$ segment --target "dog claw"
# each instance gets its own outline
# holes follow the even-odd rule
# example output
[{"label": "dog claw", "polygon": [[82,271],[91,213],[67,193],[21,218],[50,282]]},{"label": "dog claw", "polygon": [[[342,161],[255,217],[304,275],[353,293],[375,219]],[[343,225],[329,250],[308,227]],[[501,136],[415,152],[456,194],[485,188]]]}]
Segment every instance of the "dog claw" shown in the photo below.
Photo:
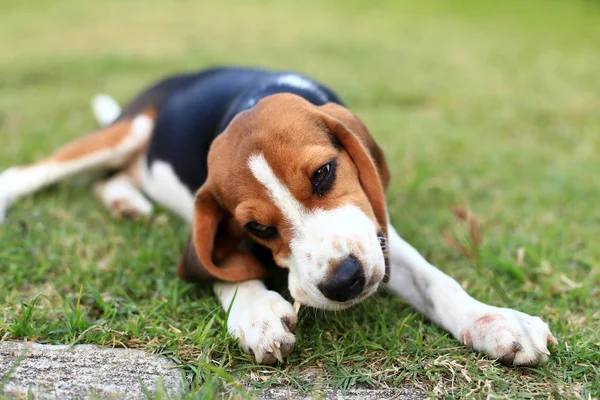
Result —
[{"label": "dog claw", "polygon": [[547,337],[547,343],[559,344],[558,343],[558,341],[554,335],[550,333]]},{"label": "dog claw", "polygon": [[295,336],[291,333],[296,326],[297,318],[294,313],[292,304],[281,297],[278,293],[268,291],[264,298],[252,300],[251,304],[239,303],[234,303],[234,307],[242,307],[236,309],[227,323],[228,328],[230,332],[234,331],[239,343],[244,351],[253,354],[252,359],[256,364],[271,365],[284,362],[291,352],[295,343]]},{"label": "dog claw", "polygon": [[544,349],[540,349],[540,351],[541,353],[546,355],[548,356],[550,355],[550,351],[546,348],[542,348]]},{"label": "dog claw", "polygon": [[281,363],[285,362],[284,361],[281,351],[281,350],[278,346],[273,352],[273,353],[277,360]]}]

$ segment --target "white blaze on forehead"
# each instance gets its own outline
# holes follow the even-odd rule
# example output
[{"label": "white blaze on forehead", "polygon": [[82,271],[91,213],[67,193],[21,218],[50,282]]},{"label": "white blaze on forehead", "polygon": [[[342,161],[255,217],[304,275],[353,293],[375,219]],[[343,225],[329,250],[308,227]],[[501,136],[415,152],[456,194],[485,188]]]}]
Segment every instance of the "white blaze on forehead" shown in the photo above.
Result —
[{"label": "white blaze on forehead", "polygon": [[294,227],[297,231],[301,227],[302,221],[306,218],[307,212],[303,205],[298,202],[286,186],[282,184],[276,176],[266,160],[262,154],[250,156],[248,165],[254,176],[266,189],[278,208],[280,209],[284,216]]},{"label": "white blaze on forehead", "polygon": [[[286,186],[278,179],[262,154],[256,154],[249,158],[248,165],[254,176],[265,188],[274,203],[293,227],[294,232],[289,243],[291,253],[288,258],[277,260],[280,265],[290,269],[288,284],[293,297],[304,304],[323,309],[340,309],[345,307],[324,297],[318,288],[319,284],[327,279],[329,271],[327,265],[333,260],[340,260],[351,254],[356,256],[361,262],[367,282],[376,270],[382,277],[384,270],[384,260],[377,236],[376,225],[360,208],[352,204],[339,204],[337,208],[328,210],[318,209],[308,210],[297,200]],[[366,289],[366,296],[375,291],[377,285],[373,285]]]}]

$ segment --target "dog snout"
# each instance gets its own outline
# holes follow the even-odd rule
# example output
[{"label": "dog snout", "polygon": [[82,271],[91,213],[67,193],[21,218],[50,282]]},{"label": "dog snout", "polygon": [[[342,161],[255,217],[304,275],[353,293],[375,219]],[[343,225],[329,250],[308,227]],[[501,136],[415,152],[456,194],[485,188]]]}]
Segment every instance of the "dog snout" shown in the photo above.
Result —
[{"label": "dog snout", "polygon": [[351,255],[343,260],[332,272],[326,282],[320,284],[319,289],[326,298],[339,302],[345,302],[355,298],[362,293],[365,285],[365,275],[360,261]]}]

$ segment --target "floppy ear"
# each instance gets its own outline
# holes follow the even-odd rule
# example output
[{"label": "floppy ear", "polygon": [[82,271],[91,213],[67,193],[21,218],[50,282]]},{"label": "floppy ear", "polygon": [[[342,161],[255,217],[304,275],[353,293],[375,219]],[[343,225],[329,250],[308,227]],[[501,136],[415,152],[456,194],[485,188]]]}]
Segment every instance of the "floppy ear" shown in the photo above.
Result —
[{"label": "floppy ear", "polygon": [[239,248],[241,238],[234,237],[229,226],[229,218],[226,212],[217,202],[208,186],[204,184],[196,194],[194,208],[194,217],[192,231],[188,239],[183,253],[177,266],[178,275],[183,279],[192,281],[217,279],[227,281],[240,281],[263,278],[267,276],[267,269],[250,255]]},{"label": "floppy ear", "polygon": [[331,132],[351,157],[358,170],[360,182],[372,206],[381,230],[387,235],[387,217],[385,192],[389,182],[389,172],[383,152],[374,140],[365,126],[356,115],[346,108],[334,103],[329,103],[318,108],[324,112],[324,119]]},{"label": "floppy ear", "polygon": [[385,274],[382,282],[388,282],[390,273],[388,246],[387,214],[385,192],[389,182],[389,172],[383,152],[374,140],[364,124],[349,110],[335,103],[329,103],[319,107],[323,112],[325,122],[333,135],[350,156],[357,168],[361,185],[372,206],[379,228],[380,233],[378,236],[384,257],[385,265]]}]

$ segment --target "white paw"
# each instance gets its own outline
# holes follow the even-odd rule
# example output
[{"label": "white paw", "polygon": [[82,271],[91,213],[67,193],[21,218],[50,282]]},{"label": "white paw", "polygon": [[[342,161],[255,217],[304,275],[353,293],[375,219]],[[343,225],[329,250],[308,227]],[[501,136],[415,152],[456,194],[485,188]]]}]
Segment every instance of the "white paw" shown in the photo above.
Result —
[{"label": "white paw", "polygon": [[0,225],[4,220],[6,215],[6,211],[13,202],[13,196],[12,192],[17,183],[16,181],[17,177],[17,171],[14,167],[6,170],[0,173]]},{"label": "white paw", "polygon": [[136,188],[132,186],[128,179],[116,177],[109,181],[96,184],[95,189],[96,195],[100,197],[103,202],[108,208],[113,216],[118,219],[131,220],[136,220],[140,218],[149,216],[152,212],[153,207],[151,202],[144,197]]},{"label": "white paw", "polygon": [[463,344],[471,347],[476,351],[484,352],[504,364],[528,366],[533,366],[545,362],[550,353],[547,347],[548,342],[557,343],[556,339],[549,330],[548,325],[538,317],[533,317],[521,312],[512,309],[492,307],[474,319],[469,327],[461,331],[459,339]]},{"label": "white paw", "polygon": [[137,221],[141,216],[146,217],[150,215],[152,210],[152,205],[148,201],[144,200],[147,204],[139,204],[128,199],[120,199],[112,202],[110,208],[111,213],[115,218],[120,219],[132,221]]},{"label": "white paw", "polygon": [[295,337],[292,331],[296,328],[297,318],[291,304],[281,297],[278,293],[270,291],[260,293],[260,296],[248,298],[235,298],[228,321],[228,328],[231,334],[238,339],[241,346],[246,352],[254,355],[257,363],[270,365],[284,360],[292,351],[295,343]]}]

